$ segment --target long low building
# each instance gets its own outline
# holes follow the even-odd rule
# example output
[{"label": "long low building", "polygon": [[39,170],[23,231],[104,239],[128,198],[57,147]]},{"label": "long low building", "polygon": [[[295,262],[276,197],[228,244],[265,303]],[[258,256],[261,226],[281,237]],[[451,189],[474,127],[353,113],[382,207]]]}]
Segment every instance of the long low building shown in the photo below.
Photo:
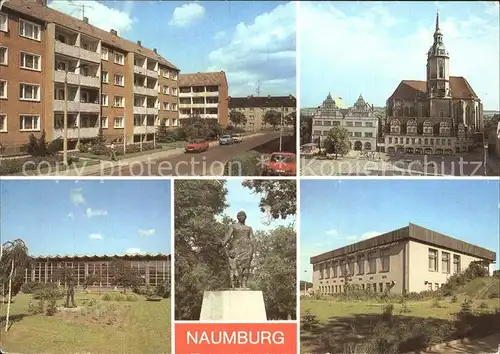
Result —
[{"label": "long low building", "polygon": [[496,261],[496,253],[411,223],[408,226],[359,242],[312,257],[309,262],[313,265],[313,290],[325,294],[333,294],[345,291],[344,274],[347,273],[351,280],[351,284],[365,290],[383,292],[389,289],[394,293],[417,292],[428,290],[435,290],[441,287],[451,275],[462,272],[474,261],[483,261],[486,268]]},{"label": "long low building", "polygon": [[88,277],[94,275],[98,276],[101,280],[101,287],[113,287],[113,276],[110,270],[112,262],[115,260],[130,262],[130,266],[136,270],[138,275],[144,280],[145,285],[154,286],[158,286],[171,278],[171,256],[164,254],[137,254],[133,255],[71,255],[39,256],[33,257],[34,260],[30,269],[26,269],[25,274],[25,282],[39,282],[43,283],[58,282],[54,275],[57,269],[63,267],[73,268],[75,272],[77,286],[83,286]]}]

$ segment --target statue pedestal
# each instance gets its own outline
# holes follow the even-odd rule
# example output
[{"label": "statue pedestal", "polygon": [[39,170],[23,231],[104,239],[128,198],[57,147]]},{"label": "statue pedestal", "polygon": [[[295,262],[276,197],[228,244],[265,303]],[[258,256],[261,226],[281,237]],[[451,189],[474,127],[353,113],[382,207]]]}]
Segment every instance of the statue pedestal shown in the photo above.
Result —
[{"label": "statue pedestal", "polygon": [[233,289],[221,291],[205,291],[202,306],[200,317],[200,321],[223,321],[248,322],[266,322],[267,318],[262,291],[254,291],[243,289]]}]

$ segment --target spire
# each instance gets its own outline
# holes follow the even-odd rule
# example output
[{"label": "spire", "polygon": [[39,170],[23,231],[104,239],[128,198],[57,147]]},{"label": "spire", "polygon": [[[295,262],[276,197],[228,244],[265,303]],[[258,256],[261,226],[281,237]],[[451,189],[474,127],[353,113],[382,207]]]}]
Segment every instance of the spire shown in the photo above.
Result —
[{"label": "spire", "polygon": [[436,15],[436,23],[435,30],[436,32],[440,31],[439,24],[439,10],[438,8]]}]

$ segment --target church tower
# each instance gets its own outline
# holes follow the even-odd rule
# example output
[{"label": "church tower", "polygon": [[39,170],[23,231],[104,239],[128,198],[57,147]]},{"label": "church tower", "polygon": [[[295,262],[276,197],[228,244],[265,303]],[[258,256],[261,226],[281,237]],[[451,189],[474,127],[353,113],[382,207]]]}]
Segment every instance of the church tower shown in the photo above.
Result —
[{"label": "church tower", "polygon": [[443,36],[439,26],[439,11],[436,16],[436,23],[434,35],[434,41],[427,54],[427,93],[429,98],[451,98],[451,94],[449,78],[449,55],[443,43]]}]

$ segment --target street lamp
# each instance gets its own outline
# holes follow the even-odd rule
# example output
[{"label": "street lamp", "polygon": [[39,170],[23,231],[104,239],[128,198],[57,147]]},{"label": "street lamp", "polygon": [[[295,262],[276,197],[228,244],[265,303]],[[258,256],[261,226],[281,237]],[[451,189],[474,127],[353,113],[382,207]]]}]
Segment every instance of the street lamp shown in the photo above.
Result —
[{"label": "street lamp", "polygon": [[[63,125],[64,123],[63,134],[63,162],[66,166],[68,163],[68,107],[67,82],[68,68],[65,69],[64,86],[64,120]],[[77,148],[80,143],[80,122],[78,122],[78,133]],[[78,69],[88,67],[84,63],[73,68],[73,71]]]}]

